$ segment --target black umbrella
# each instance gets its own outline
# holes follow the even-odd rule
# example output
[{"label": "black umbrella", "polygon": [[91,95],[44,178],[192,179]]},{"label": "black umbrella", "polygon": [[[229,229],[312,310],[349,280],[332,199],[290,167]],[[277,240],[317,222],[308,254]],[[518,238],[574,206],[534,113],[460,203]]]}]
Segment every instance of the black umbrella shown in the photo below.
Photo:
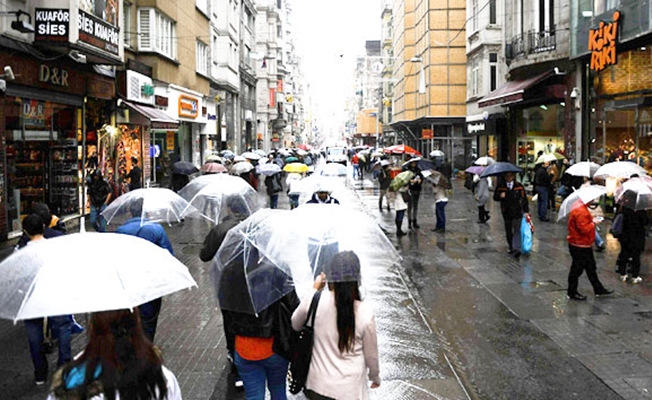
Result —
[{"label": "black umbrella", "polygon": [[522,172],[522,169],[511,163],[507,162],[496,162],[496,163],[489,165],[484,170],[480,175],[481,178],[507,173],[509,172],[518,173]]},{"label": "black umbrella", "polygon": [[195,165],[190,162],[184,161],[178,161],[173,164],[172,168],[172,172],[175,173],[185,175],[190,175],[199,171],[199,170]]}]

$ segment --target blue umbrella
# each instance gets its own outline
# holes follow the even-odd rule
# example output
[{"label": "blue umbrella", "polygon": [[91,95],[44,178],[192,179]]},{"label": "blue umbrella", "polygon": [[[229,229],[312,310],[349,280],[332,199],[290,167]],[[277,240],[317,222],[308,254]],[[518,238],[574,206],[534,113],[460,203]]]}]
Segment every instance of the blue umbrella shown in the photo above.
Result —
[{"label": "blue umbrella", "polygon": [[199,171],[199,169],[193,164],[187,161],[178,161],[173,164],[172,168],[172,172],[175,173],[185,175],[190,175]]},{"label": "blue umbrella", "polygon": [[507,173],[509,172],[518,173],[522,172],[522,169],[511,163],[507,162],[496,162],[496,163],[489,165],[484,170],[480,175],[481,178]]}]

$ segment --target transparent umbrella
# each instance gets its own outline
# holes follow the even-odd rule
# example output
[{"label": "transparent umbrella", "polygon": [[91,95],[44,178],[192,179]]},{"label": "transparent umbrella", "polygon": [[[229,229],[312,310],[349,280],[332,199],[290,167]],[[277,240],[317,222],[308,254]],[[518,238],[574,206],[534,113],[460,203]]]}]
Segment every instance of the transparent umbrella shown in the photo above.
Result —
[{"label": "transparent umbrella", "polygon": [[[263,272],[243,274],[247,284],[247,290],[239,290],[240,296],[233,299],[220,298],[220,306],[236,311],[247,312],[247,303],[261,304],[275,302],[294,287],[300,298],[308,293],[316,275],[323,272],[333,255],[340,251],[353,250],[361,260],[361,279],[363,283],[378,273],[379,268],[385,268],[400,261],[400,256],[375,221],[365,213],[339,205],[305,204],[293,210],[274,213],[250,225],[245,235],[234,229],[230,231],[216,256],[219,260],[228,260],[240,254],[244,271],[275,271],[267,276]],[[216,271],[225,270],[225,263],[220,261],[216,265]],[[230,281],[221,279],[216,281],[218,287]],[[246,253],[247,257],[241,255],[242,250]],[[245,220],[240,226],[249,222]]]},{"label": "transparent umbrella", "polygon": [[566,217],[574,209],[578,207],[583,206],[607,193],[605,186],[595,185],[590,185],[592,186],[583,187],[571,193],[562,203],[559,210],[557,219],[558,221]]},{"label": "transparent umbrella", "polygon": [[241,161],[236,163],[232,165],[230,170],[231,174],[236,175],[241,175],[241,174],[249,172],[254,169],[254,165],[249,162],[245,161]]},{"label": "transparent umbrella", "polygon": [[178,194],[185,199],[203,215],[215,223],[219,223],[222,217],[228,212],[229,208],[235,213],[248,216],[260,208],[261,206],[257,193],[243,178],[225,174],[214,174],[201,176],[193,180],[184,187]]},{"label": "transparent umbrella", "polygon": [[622,178],[627,179],[635,175],[643,176],[647,175],[647,171],[643,168],[636,164],[632,162],[622,161],[624,162],[617,161],[615,162],[607,163],[602,166],[595,172],[594,177],[607,177]]},{"label": "transparent umbrella", "polygon": [[279,173],[282,171],[280,167],[276,164],[272,163],[268,163],[266,164],[260,164],[256,166],[256,172],[259,174],[269,176]]},{"label": "transparent umbrella", "polygon": [[200,171],[204,173],[223,173],[228,172],[228,169],[223,165],[219,163],[213,162],[207,162],[201,167]]},{"label": "transparent umbrella", "polygon": [[343,180],[337,177],[313,175],[305,178],[298,182],[298,188],[293,188],[293,192],[299,192],[299,204],[303,204],[310,200],[313,194],[318,191],[326,191],[333,197],[340,201],[344,196],[340,195],[347,191]]},{"label": "transparent umbrella", "polygon": [[614,197],[617,203],[636,211],[652,209],[652,178],[646,176],[630,178],[629,180],[621,184],[614,192]]},{"label": "transparent umbrella", "polygon": [[[144,239],[135,236],[112,233],[77,233],[33,243],[9,256],[0,265],[0,318],[19,320],[52,316],[131,308],[174,292],[197,285],[187,268],[166,250]],[[114,256],[97,256],[107,250],[119,252]]]},{"label": "transparent umbrella", "polygon": [[201,217],[197,209],[189,204],[188,201],[170,189],[164,188],[142,188],[131,191],[120,196],[114,201],[101,213],[108,223],[121,224],[127,220],[135,216],[140,216],[142,226],[145,221],[171,224],[180,222],[187,217]]},{"label": "transparent umbrella", "polygon": [[582,176],[592,178],[597,171],[600,167],[600,165],[596,163],[588,161],[583,161],[574,164],[567,168],[565,172],[573,176]]},{"label": "transparent umbrella", "polygon": [[315,175],[330,176],[347,176],[347,169],[344,165],[337,163],[330,163],[326,164],[322,164],[316,167]]},{"label": "transparent umbrella", "polygon": [[487,156],[482,156],[484,157],[480,157],[474,161],[474,164],[480,166],[487,166],[496,163],[496,161],[494,158]]}]

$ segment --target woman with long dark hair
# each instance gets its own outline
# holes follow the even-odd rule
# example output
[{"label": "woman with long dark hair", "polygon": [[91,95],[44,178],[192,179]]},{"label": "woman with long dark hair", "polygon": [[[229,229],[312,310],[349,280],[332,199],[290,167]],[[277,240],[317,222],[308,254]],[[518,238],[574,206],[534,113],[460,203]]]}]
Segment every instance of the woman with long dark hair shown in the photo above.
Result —
[{"label": "woman with long dark hair", "polygon": [[124,309],[93,313],[90,318],[88,343],[83,353],[76,359],[62,367],[54,375],[49,400],[64,399],[86,399],[99,400],[106,399],[137,400],[182,399],[178,383],[173,373],[163,366],[160,352],[144,335],[137,310],[132,311]]},{"label": "woman with long dark hair", "polygon": [[[361,300],[359,288],[360,280],[360,261],[353,251],[344,251],[336,254],[325,268],[325,273],[321,274],[315,279],[314,290],[323,290],[327,278],[329,290],[324,290],[319,301],[315,317],[313,354],[306,384],[305,395],[312,400],[344,399],[359,400],[368,399],[368,380],[372,381],[371,388],[380,387],[379,367],[375,319],[372,308]],[[298,331],[303,327],[315,291],[304,298],[292,317],[292,327]]]}]

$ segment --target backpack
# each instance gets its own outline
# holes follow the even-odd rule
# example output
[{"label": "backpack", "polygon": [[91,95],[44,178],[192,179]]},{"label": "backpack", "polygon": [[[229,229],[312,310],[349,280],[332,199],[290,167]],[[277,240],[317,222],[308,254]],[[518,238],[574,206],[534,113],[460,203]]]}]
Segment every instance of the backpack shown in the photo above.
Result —
[{"label": "backpack", "polygon": [[466,175],[465,181],[464,183],[464,187],[469,190],[473,190],[474,188],[473,178],[473,174],[469,174],[471,173],[467,174]]}]

